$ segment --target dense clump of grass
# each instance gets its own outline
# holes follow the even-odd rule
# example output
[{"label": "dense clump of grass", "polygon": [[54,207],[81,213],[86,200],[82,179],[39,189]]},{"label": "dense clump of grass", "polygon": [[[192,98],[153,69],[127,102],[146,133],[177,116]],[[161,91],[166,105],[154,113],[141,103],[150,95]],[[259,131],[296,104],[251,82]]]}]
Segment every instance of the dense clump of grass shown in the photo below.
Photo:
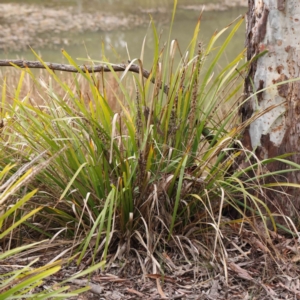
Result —
[{"label": "dense clump of grass", "polygon": [[[199,262],[216,257],[216,250],[223,259],[227,254],[222,242],[220,230],[223,221],[222,212],[225,207],[233,207],[250,225],[255,214],[260,216],[267,230],[267,218],[276,226],[271,213],[264,201],[266,196],[264,178],[275,174],[265,174],[263,167],[272,160],[233,165],[242,154],[245,160],[253,154],[243,148],[239,141],[240,135],[251,120],[243,124],[239,123],[237,102],[243,82],[241,74],[247,69],[248,64],[243,64],[244,52],[240,53],[235,59],[219,70],[217,66],[228,44],[243,21],[242,18],[213,36],[205,48],[198,40],[200,17],[187,50],[182,56],[177,42],[171,39],[162,49],[155,26],[152,26],[155,46],[151,73],[148,79],[128,73],[129,67],[120,75],[115,72],[112,65],[104,59],[103,63],[111,67],[112,77],[108,81],[106,75],[83,72],[69,55],[63,51],[70,64],[78,68],[78,73],[68,78],[51,70],[46,66],[48,77],[39,78],[29,69],[21,70],[18,84],[13,93],[3,82],[2,86],[1,125],[1,168],[7,172],[0,179],[8,196],[2,195],[2,233],[8,230],[14,234],[2,238],[7,250],[20,243],[19,237],[26,232],[23,243],[35,239],[50,238],[52,242],[62,238],[72,241],[73,245],[68,251],[76,256],[78,265],[84,259],[90,265],[102,260],[107,260],[107,268],[116,259],[129,254],[137,255],[144,273],[154,265],[163,272],[162,264],[158,262],[164,259],[164,251],[179,251],[187,261]],[[31,88],[25,95],[22,87],[29,75]],[[230,31],[222,45],[217,46],[217,40]],[[143,58],[132,60],[130,64],[136,63],[143,69]],[[206,249],[204,255],[194,249]],[[19,200],[20,195],[28,193],[25,199]],[[11,204],[14,208],[12,213],[7,213]],[[252,213],[251,218],[246,215],[247,209]],[[7,94],[12,95],[12,99],[7,99]],[[12,185],[4,184],[10,180]]]}]

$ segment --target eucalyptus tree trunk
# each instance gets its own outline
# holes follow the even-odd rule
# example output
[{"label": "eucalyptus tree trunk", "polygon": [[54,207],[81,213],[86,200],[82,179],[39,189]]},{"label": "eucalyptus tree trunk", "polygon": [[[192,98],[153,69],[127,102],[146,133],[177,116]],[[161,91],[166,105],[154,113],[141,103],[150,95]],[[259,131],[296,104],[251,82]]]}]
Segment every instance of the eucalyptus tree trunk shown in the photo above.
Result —
[{"label": "eucalyptus tree trunk", "polygon": [[[300,76],[300,0],[248,0],[247,28],[246,35],[247,56],[248,60],[265,50],[269,52],[252,63],[245,84],[245,96],[248,97],[257,92],[248,102],[243,105],[241,112],[243,120],[247,120],[256,112],[262,111],[273,105],[277,106],[252,123],[246,130],[244,134],[244,143],[248,149],[254,150],[259,159],[271,158],[286,153],[295,153],[289,158],[300,165],[300,80],[271,87],[261,92],[258,91],[274,84]],[[291,216],[300,208],[300,190],[289,188],[285,190],[292,195],[288,198],[278,194],[273,194],[272,199],[274,206],[280,206],[284,213]],[[300,184],[300,172],[295,171],[276,178],[279,182],[286,181]],[[268,166],[268,171],[275,171],[288,168],[284,163],[276,162]]]}]

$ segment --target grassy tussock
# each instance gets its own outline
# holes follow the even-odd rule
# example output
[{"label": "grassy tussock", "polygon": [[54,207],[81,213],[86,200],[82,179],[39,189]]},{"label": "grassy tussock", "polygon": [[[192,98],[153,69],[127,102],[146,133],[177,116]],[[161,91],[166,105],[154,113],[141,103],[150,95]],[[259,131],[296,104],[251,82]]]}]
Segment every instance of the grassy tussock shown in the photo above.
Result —
[{"label": "grassy tussock", "polygon": [[[268,222],[276,229],[273,216],[266,204],[266,189],[272,189],[271,185],[264,184],[265,179],[274,175],[266,173],[264,168],[271,160],[240,163],[236,165],[239,157],[253,156],[239,142],[240,135],[249,123],[239,124],[237,101],[241,92],[242,76],[247,69],[247,64],[243,64],[244,52],[222,69],[216,67],[233,35],[244,20],[240,19],[234,24],[215,34],[207,45],[198,44],[199,21],[191,38],[190,46],[177,63],[175,57],[181,55],[176,41],[170,41],[162,49],[154,25],[153,30],[155,48],[150,79],[130,74],[126,69],[121,75],[112,70],[110,75],[85,73],[75,74],[60,74],[52,71],[8,70],[1,73],[2,91],[1,118],[1,149],[0,160],[1,168],[5,174],[1,174],[1,218],[2,246],[5,251],[12,251],[16,246],[28,245],[37,240],[50,239],[50,244],[63,240],[71,241],[72,246],[64,253],[79,265],[84,261],[94,270],[106,260],[106,269],[116,260],[136,256],[145,275],[155,267],[160,273],[164,273],[165,253],[180,253],[180,259],[195,264],[205,264],[220,257],[225,269],[227,256],[221,229],[226,224],[245,223],[257,229],[255,218],[260,219],[267,235]],[[237,211],[239,218],[232,221],[222,216],[225,209]],[[227,34],[224,44],[216,46],[219,36]],[[73,59],[64,52],[71,65],[77,66]],[[143,60],[132,60],[142,66]]]}]

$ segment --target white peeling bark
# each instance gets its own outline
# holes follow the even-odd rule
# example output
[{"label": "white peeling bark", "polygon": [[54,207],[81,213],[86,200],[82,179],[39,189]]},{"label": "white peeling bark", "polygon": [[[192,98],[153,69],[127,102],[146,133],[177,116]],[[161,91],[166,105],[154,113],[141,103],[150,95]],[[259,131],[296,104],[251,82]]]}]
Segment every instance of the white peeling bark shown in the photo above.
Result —
[{"label": "white peeling bark", "polygon": [[[249,9],[247,19],[247,30],[246,45],[248,49],[247,58],[249,60],[264,50],[268,50],[268,53],[252,63],[245,85],[245,91],[246,97],[252,96],[255,92],[280,82],[300,76],[300,0],[248,0]],[[300,81],[290,83],[268,88],[250,99],[242,108],[241,112],[244,120],[248,119],[257,111],[261,111],[275,104],[281,104],[253,122],[245,132],[244,143],[249,148],[255,150],[259,158],[263,159],[277,156],[284,153],[296,152],[300,153]],[[287,181],[300,183],[300,175],[298,171],[288,175]],[[271,171],[287,168],[283,164],[275,163],[270,166]],[[292,158],[295,162],[300,163],[300,154],[295,154]],[[300,194],[295,199],[300,208]]]}]

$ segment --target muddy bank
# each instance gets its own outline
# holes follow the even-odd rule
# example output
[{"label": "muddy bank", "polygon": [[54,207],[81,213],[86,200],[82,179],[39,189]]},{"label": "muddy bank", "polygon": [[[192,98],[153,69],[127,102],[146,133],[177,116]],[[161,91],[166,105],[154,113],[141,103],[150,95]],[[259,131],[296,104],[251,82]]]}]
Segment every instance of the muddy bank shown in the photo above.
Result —
[{"label": "muddy bank", "polygon": [[63,10],[59,10],[51,8],[32,5],[10,4],[0,4],[0,50],[17,51],[25,49],[29,45],[32,47],[42,46],[52,44],[69,44],[74,42],[71,40],[72,35],[89,31],[95,32],[100,31],[111,31],[116,29],[121,30],[129,29],[149,23],[149,18],[145,19],[133,14],[129,15],[120,13],[116,15],[108,14],[97,11],[90,13],[85,12],[79,13],[72,7],[68,7]]},{"label": "muddy bank", "polygon": [[[226,10],[235,7],[247,7],[248,3],[247,0],[224,0],[220,3],[211,3],[205,4],[205,10],[203,11],[213,11],[211,10],[219,11]],[[202,4],[199,4],[195,5],[191,5],[179,6],[180,8],[192,10],[202,10],[204,5]]]},{"label": "muddy bank", "polygon": [[[142,26],[147,26],[149,23],[149,13],[156,14],[162,22],[168,22],[170,13],[170,9],[166,7],[162,7],[148,10],[136,7],[134,13],[111,13],[100,10],[79,11],[76,7],[65,7],[61,9],[46,6],[10,3],[12,4],[0,4],[0,49],[8,52],[19,51],[26,49],[30,46],[34,48],[40,48],[55,49],[63,45],[75,45],[81,42],[76,37],[83,33],[90,32],[106,32],[116,30],[120,31],[133,29]],[[223,10],[238,6],[247,6],[247,0],[223,0],[222,4],[210,3],[205,5],[205,11],[216,10]],[[190,10],[202,10],[203,5],[179,5],[179,9]]]}]

